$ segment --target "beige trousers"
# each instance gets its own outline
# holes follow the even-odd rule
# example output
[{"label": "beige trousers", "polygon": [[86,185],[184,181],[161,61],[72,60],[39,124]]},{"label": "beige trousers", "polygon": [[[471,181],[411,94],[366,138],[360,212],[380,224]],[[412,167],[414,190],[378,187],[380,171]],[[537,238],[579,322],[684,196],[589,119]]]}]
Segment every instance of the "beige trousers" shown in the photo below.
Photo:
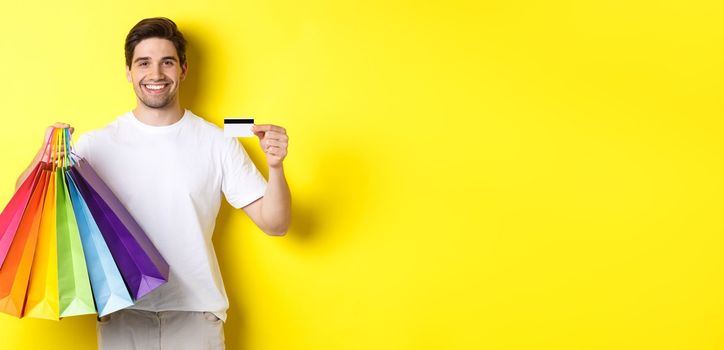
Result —
[{"label": "beige trousers", "polygon": [[155,312],[129,309],[124,309],[103,317],[97,323],[98,349],[105,350],[215,350],[225,348],[224,341],[223,322],[210,312],[172,311]]}]

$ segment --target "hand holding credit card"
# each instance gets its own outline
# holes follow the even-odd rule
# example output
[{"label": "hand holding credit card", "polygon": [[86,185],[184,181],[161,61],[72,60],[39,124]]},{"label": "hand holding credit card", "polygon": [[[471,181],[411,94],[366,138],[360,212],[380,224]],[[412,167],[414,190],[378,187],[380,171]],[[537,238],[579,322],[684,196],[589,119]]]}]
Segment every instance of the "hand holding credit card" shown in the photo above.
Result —
[{"label": "hand holding credit card", "polygon": [[254,118],[224,118],[224,137],[253,137],[254,135],[251,129],[254,124]]}]

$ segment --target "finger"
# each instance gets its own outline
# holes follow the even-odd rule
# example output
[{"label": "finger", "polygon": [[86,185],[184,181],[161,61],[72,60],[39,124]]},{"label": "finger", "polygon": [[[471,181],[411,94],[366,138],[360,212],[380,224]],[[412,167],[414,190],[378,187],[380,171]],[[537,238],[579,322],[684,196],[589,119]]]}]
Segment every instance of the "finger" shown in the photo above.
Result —
[{"label": "finger", "polygon": [[265,138],[270,139],[278,140],[282,141],[286,141],[288,138],[289,137],[285,134],[273,131],[268,131],[264,136]]},{"label": "finger", "polygon": [[285,142],[275,140],[271,140],[271,139],[269,140],[264,140],[268,143],[265,143],[269,146],[275,146],[281,148],[285,148],[287,147],[287,143]]},{"label": "finger", "polygon": [[281,152],[280,151],[277,147],[269,147],[271,148],[267,149],[265,153],[269,156],[279,156],[277,155]]},{"label": "finger", "polygon": [[253,124],[252,129],[255,133],[260,131],[263,132],[272,131],[282,133],[286,133],[286,130],[282,127],[270,124],[260,124],[258,125],[254,125]]},{"label": "finger", "polygon": [[284,158],[285,157],[287,153],[283,151],[277,150],[276,150],[268,153],[268,155],[275,157],[282,158]]},{"label": "finger", "polygon": [[274,146],[270,146],[266,153],[271,155],[278,156],[282,156],[286,155],[286,150],[282,148]]}]

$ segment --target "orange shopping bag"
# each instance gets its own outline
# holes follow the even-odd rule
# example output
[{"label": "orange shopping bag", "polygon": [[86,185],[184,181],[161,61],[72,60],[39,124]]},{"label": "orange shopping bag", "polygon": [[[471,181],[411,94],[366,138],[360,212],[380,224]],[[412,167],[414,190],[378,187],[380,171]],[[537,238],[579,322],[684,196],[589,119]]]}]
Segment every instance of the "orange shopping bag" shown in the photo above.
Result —
[{"label": "orange shopping bag", "polygon": [[[59,320],[58,266],[57,251],[55,188],[56,181],[50,180],[48,185],[41,215],[36,252],[32,264],[24,315],[27,317]],[[46,175],[52,180],[56,177],[54,168]]]},{"label": "orange shopping bag", "polygon": [[48,163],[42,165],[42,169],[36,186],[33,191],[7,255],[2,267],[0,267],[0,312],[8,313],[17,317],[21,317],[26,294],[31,267],[35,251],[43,203],[49,181]]},{"label": "orange shopping bag", "polygon": [[18,223],[15,232],[11,232],[13,236],[0,269],[0,311],[18,317],[22,316],[31,269],[33,262],[43,209],[48,186],[51,181],[51,175],[56,154],[52,143],[58,138],[54,131],[46,141],[41,161],[35,167],[32,180],[28,178],[17,192],[30,189],[30,195]]}]

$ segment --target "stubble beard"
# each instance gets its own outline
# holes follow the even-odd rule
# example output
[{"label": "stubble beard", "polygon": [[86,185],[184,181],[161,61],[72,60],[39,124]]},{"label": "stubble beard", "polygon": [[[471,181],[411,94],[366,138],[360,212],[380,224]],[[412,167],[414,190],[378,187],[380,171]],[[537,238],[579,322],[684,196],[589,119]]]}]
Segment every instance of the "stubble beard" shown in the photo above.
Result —
[{"label": "stubble beard", "polygon": [[158,109],[162,109],[166,107],[173,102],[176,95],[176,90],[171,91],[163,96],[147,96],[143,89],[139,84],[139,90],[137,94],[140,101],[146,106],[150,108]]}]

